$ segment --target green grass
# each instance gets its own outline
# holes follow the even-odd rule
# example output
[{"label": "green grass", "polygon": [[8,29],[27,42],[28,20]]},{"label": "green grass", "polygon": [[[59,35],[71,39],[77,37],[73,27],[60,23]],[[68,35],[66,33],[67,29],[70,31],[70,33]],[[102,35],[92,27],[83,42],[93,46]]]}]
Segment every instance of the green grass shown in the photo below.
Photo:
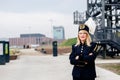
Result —
[{"label": "green grass", "polygon": [[120,32],[116,33],[118,34],[118,37],[120,37]]},{"label": "green grass", "polygon": [[77,38],[70,38],[72,39],[68,39],[64,41],[59,45],[61,46],[73,46],[71,45],[76,44]]},{"label": "green grass", "polygon": [[119,75],[120,75],[120,63],[109,63],[105,64],[97,64],[97,66],[104,68],[113,72]]},{"label": "green grass", "polygon": [[10,49],[10,55],[16,55],[14,54],[19,53],[19,49]]}]

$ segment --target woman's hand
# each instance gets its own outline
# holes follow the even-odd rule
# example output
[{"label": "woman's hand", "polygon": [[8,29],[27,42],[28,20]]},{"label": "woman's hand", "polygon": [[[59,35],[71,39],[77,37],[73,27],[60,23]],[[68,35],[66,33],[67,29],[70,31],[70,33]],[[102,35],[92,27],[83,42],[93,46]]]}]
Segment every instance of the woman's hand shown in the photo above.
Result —
[{"label": "woman's hand", "polygon": [[78,55],[74,58],[77,60],[80,60],[78,59],[82,58],[82,54]]},{"label": "woman's hand", "polygon": [[89,53],[89,56],[93,55],[93,53]]},{"label": "woman's hand", "polygon": [[78,60],[79,58],[79,56],[76,56],[75,59]]}]

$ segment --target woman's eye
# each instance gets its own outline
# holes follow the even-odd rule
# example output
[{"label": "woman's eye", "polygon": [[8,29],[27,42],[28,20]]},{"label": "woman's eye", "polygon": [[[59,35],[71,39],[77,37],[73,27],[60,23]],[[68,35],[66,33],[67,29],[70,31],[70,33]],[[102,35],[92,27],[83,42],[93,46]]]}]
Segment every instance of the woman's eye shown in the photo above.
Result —
[{"label": "woman's eye", "polygon": [[87,34],[85,33],[78,33],[81,34]]},{"label": "woman's eye", "polygon": [[81,34],[83,33],[78,33]]}]

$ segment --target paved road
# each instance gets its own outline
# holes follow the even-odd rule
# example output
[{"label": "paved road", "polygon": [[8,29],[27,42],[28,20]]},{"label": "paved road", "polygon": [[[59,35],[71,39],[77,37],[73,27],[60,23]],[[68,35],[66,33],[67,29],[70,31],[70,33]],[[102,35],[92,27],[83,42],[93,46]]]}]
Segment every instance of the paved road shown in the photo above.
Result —
[{"label": "paved road", "polygon": [[20,54],[25,55],[45,55],[39,52],[41,51],[35,51],[35,49],[33,48],[29,49],[20,49]]},{"label": "paved road", "polygon": [[25,55],[23,56],[19,56],[21,57],[17,60],[12,61],[9,63],[5,65],[0,66],[0,80],[71,80],[71,71],[72,67],[69,63],[67,59],[67,57],[63,56],[56,57],[48,56],[27,56],[29,55],[25,56]]},{"label": "paved road", "polygon": [[[41,55],[33,56],[35,55],[21,55],[17,60],[13,60],[8,63],[5,65],[0,65],[0,80],[72,80],[71,71],[73,66],[69,64],[68,55],[66,55],[54,57],[51,55],[47,56]],[[97,76],[96,80],[120,80],[120,76],[113,73],[104,69],[97,67],[96,66]],[[99,59],[98,60],[97,58],[96,63],[101,63]],[[102,59],[101,61],[103,62]]]}]

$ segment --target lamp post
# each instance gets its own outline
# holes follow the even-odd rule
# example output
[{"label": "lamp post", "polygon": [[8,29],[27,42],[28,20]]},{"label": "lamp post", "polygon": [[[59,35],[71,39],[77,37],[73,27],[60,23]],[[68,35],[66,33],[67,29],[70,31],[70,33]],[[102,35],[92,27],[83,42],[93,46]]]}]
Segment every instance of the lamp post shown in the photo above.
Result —
[{"label": "lamp post", "polygon": [[50,21],[51,29],[51,36],[53,39],[53,20],[52,19],[48,20]]},{"label": "lamp post", "polygon": [[28,41],[29,48],[31,44],[31,26],[27,27],[29,28],[29,35],[28,33],[29,37],[29,43]]}]

